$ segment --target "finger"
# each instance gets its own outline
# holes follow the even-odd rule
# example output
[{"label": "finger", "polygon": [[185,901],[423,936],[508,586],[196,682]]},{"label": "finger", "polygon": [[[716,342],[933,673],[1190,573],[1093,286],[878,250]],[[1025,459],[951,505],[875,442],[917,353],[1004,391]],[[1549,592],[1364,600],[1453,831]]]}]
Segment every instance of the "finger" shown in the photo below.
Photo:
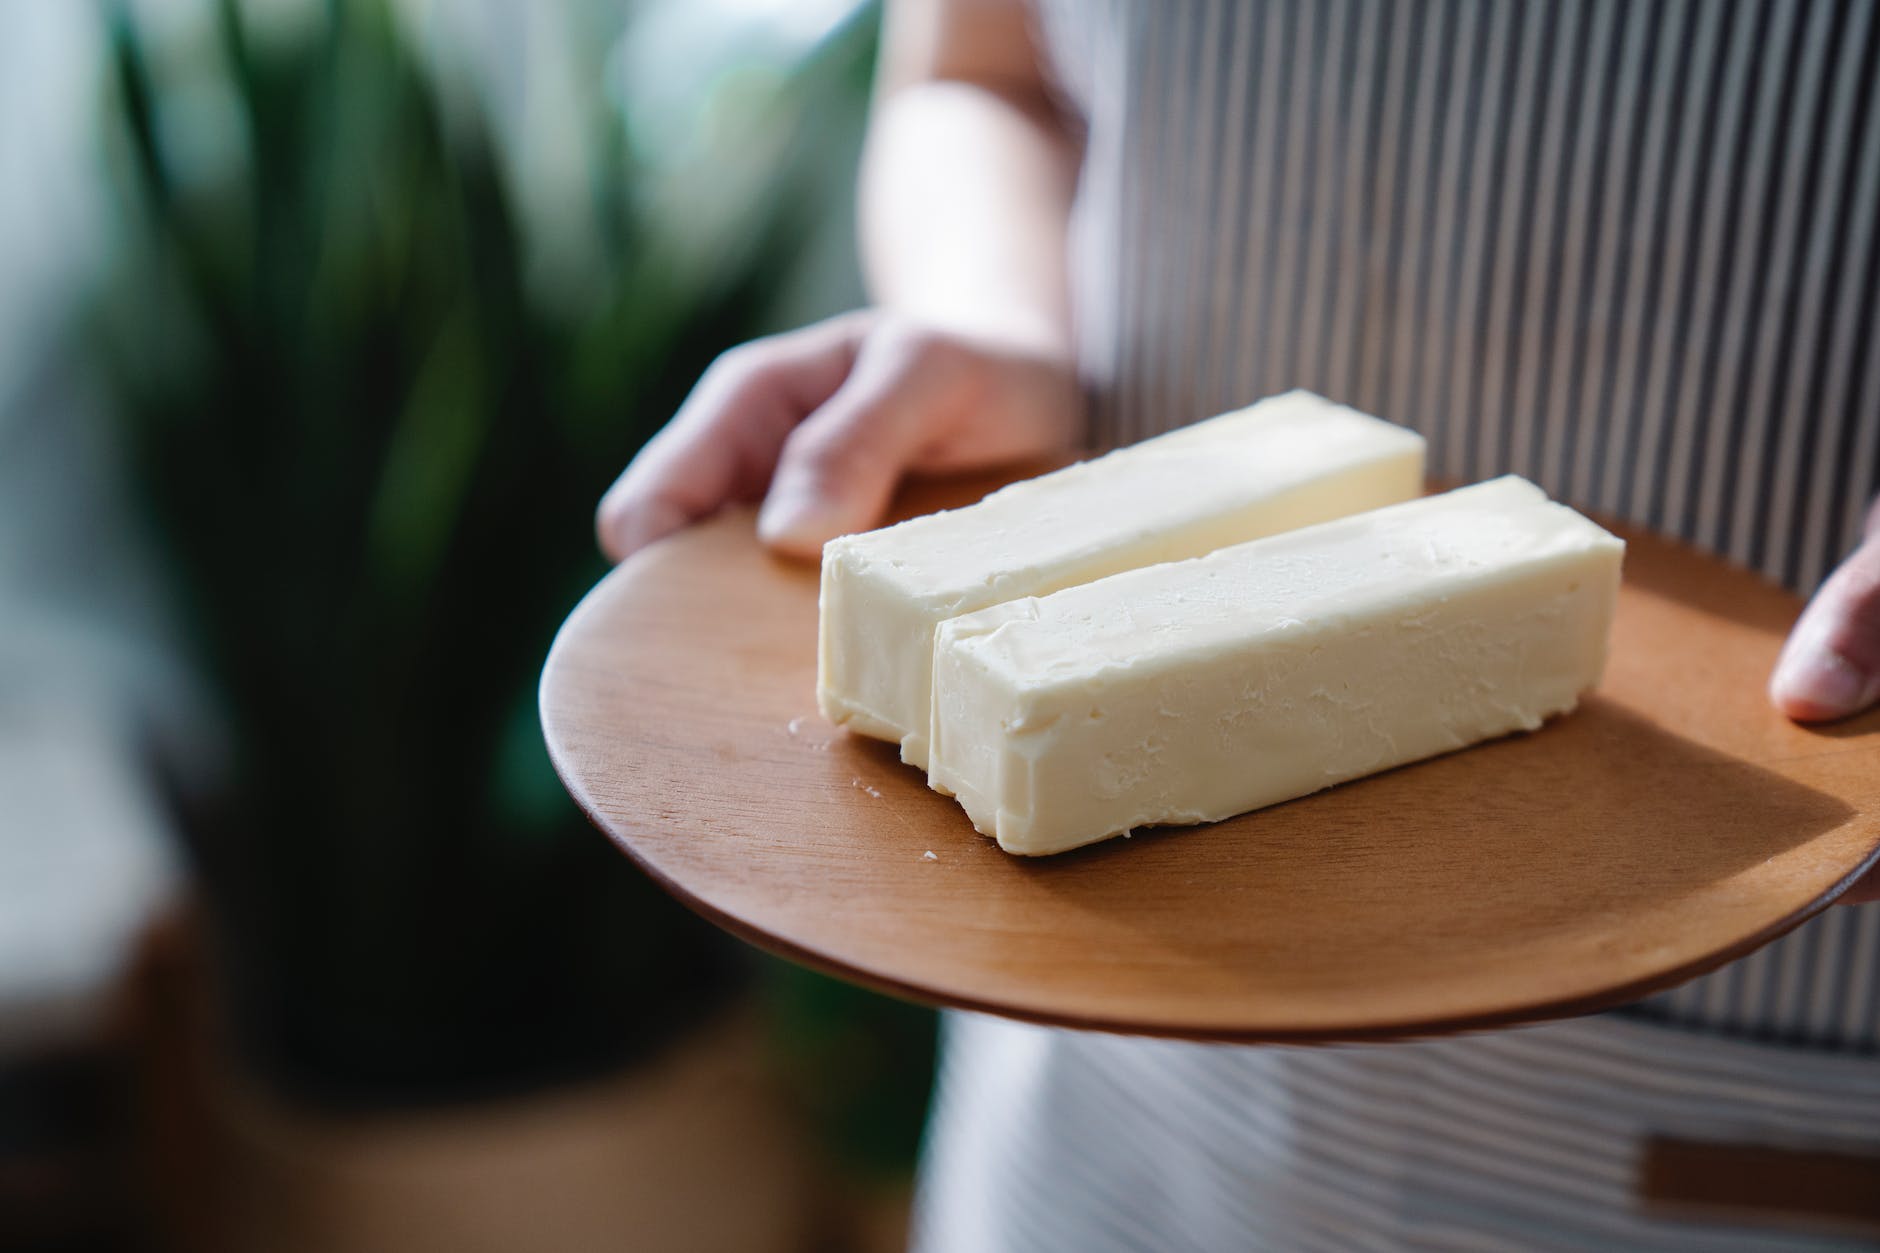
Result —
[{"label": "finger", "polygon": [[759,537],[774,550],[813,559],[827,540],[879,524],[901,477],[928,436],[923,418],[935,410],[933,371],[924,369],[920,359],[891,349],[865,348],[849,378],[826,403],[789,434],[758,520]]},{"label": "finger", "polygon": [[803,329],[736,347],[713,362],[673,419],[641,450],[603,497],[596,514],[596,533],[605,555],[617,562],[649,543],[738,500],[756,499],[762,493],[790,430],[836,391],[852,366],[866,325],[863,315],[845,315]]},{"label": "finger", "polygon": [[1870,531],[1868,540],[1830,576],[1804,611],[1786,643],[1770,681],[1770,697],[1779,710],[1798,721],[1822,721],[1848,716],[1880,702],[1880,536]]}]

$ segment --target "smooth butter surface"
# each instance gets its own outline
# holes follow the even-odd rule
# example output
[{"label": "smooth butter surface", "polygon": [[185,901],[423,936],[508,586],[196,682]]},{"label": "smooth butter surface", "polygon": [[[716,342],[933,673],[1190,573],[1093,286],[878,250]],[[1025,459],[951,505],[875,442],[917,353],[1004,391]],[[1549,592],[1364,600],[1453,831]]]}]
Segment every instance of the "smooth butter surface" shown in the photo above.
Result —
[{"label": "smooth butter surface", "polygon": [[948,618],[1021,597],[1038,596],[1138,567],[1192,557],[1228,545],[1412,498],[1422,489],[1424,441],[1414,433],[1304,392],[1292,392],[1053,473],[1006,487],[974,505],[831,541],[825,546],[822,566],[818,701],[825,716],[858,732],[900,743],[904,760],[926,767],[934,628]]},{"label": "smooth butter surface", "polygon": [[1539,723],[1571,708],[1602,672],[1624,543],[1526,481],[1511,477],[1241,545],[1194,560],[1133,571],[1043,597],[1018,600],[943,623],[936,637],[930,783],[959,797],[977,828],[1016,853],[1050,854],[1149,824],[1213,821]]}]

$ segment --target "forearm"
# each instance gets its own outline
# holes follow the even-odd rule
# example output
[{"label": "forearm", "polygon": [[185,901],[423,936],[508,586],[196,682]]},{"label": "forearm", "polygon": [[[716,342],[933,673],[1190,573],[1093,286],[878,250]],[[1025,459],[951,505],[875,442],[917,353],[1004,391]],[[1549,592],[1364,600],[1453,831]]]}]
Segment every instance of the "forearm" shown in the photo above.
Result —
[{"label": "forearm", "polygon": [[889,0],[876,98],[861,176],[860,236],[868,281],[877,306],[742,346],[715,362],[671,423],[642,450],[602,501],[596,525],[604,549],[617,560],[732,501],[763,497],[757,533],[773,550],[813,560],[830,537],[879,525],[904,474],[955,472],[1058,454],[1078,442],[1085,405],[1072,364],[1065,248],[1079,152],[1046,87],[1023,0]]},{"label": "forearm", "polygon": [[883,67],[861,176],[860,231],[865,268],[873,297],[882,306],[948,329],[1067,356],[1071,344],[1065,251],[1067,228],[1080,153],[1044,85],[1018,7],[973,0],[963,4],[914,0],[891,7],[884,39]]}]

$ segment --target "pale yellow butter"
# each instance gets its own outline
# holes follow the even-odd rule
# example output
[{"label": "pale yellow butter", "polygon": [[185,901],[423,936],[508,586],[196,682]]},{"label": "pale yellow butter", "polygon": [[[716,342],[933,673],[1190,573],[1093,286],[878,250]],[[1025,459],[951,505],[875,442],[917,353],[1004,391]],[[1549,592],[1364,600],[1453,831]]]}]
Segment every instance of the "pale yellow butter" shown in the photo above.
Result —
[{"label": "pale yellow butter", "polygon": [[960,799],[975,826],[1015,854],[1050,854],[1150,825],[1217,820],[1504,734],[1570,709],[1602,674],[1624,543],[1526,481],[1510,477],[1224,549],[1198,559],[1135,570],[1039,598],[1020,599],[944,622],[936,635],[930,783]]},{"label": "pale yellow butter", "polygon": [[1412,498],[1422,489],[1424,442],[1419,435],[1305,392],[1291,392],[1078,465],[1006,487],[974,505],[831,541],[823,551],[818,696],[824,716],[863,734],[900,743],[903,760],[926,767],[934,628],[949,618],[1020,597],[1038,596],[1138,567],[1201,555],[1220,547]]}]

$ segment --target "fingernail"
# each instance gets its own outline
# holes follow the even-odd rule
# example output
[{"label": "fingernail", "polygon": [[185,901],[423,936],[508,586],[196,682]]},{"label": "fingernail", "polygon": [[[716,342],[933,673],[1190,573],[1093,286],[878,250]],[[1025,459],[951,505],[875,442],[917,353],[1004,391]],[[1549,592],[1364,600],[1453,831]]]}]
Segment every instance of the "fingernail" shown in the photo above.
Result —
[{"label": "fingernail", "polygon": [[1822,720],[1842,717],[1863,709],[1880,697],[1880,673],[1868,674],[1831,647],[1791,649],[1784,654],[1778,666],[1771,687],[1789,713],[1809,720]]}]

